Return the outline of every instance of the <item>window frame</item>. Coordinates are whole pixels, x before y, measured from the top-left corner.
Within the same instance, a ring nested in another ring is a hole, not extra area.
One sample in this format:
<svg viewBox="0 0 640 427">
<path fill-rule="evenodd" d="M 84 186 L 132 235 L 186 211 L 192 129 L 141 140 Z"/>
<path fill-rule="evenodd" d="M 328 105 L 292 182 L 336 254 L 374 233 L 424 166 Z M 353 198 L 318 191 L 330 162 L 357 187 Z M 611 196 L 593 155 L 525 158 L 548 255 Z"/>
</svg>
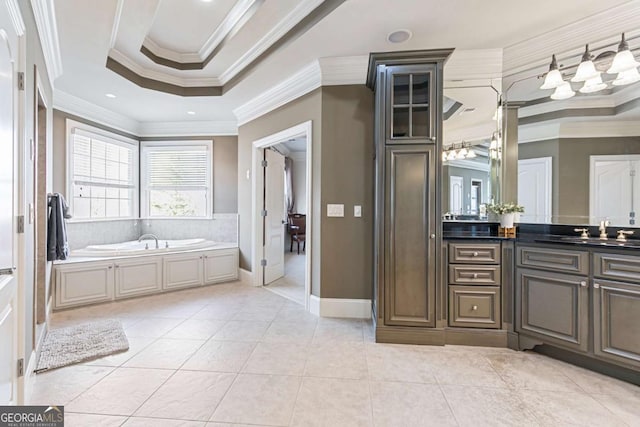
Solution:
<svg viewBox="0 0 640 427">
<path fill-rule="evenodd" d="M 139 161 L 140 143 L 138 140 L 110 132 L 85 123 L 70 119 L 66 119 L 66 187 L 67 195 L 66 199 L 72 215 L 74 214 L 74 199 L 73 195 L 74 175 L 74 149 L 73 138 L 74 130 L 77 129 L 84 133 L 92 135 L 109 143 L 127 147 L 131 146 L 133 153 L 131 165 L 133 180 L 133 191 L 131 215 L 129 216 L 94 218 L 70 218 L 67 222 L 87 222 L 106 221 L 135 220 L 140 217 L 139 203 L 140 199 L 140 159 Z"/>
<path fill-rule="evenodd" d="M 140 170 L 139 168 L 140 182 L 139 192 L 140 198 L 140 219 L 150 220 L 159 219 L 193 220 L 212 219 L 214 210 L 213 191 L 213 140 L 209 139 L 196 139 L 194 140 L 147 141 L 140 141 Z M 150 216 L 148 205 L 149 189 L 148 191 L 147 158 L 144 151 L 156 148 L 169 150 L 174 149 L 188 148 L 189 147 L 205 147 L 208 154 L 207 168 L 206 215 L 202 216 Z"/>
</svg>

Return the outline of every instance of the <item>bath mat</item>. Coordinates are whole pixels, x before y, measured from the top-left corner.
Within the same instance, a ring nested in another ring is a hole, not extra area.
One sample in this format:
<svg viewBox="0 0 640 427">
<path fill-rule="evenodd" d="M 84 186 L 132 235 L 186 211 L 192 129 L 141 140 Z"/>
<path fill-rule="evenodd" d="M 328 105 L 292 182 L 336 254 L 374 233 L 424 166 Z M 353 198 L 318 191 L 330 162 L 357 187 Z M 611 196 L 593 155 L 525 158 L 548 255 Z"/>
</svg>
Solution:
<svg viewBox="0 0 640 427">
<path fill-rule="evenodd" d="M 50 330 L 45 338 L 40 355 L 36 371 L 37 373 L 95 359 L 116 353 L 128 350 L 129 344 L 120 320 L 105 320 L 87 323 L 75 326 Z"/>
</svg>

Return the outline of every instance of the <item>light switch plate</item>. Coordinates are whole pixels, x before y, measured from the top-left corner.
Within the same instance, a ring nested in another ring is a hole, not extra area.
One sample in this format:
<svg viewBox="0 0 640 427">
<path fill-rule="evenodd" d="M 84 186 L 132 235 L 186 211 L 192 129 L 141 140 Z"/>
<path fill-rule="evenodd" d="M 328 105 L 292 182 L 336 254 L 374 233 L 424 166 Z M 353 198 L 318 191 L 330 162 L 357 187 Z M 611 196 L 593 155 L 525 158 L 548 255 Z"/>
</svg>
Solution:
<svg viewBox="0 0 640 427">
<path fill-rule="evenodd" d="M 344 217 L 344 205 L 342 204 L 327 204 L 327 217 Z"/>
<path fill-rule="evenodd" d="M 361 217 L 362 215 L 362 207 L 359 205 L 355 205 L 354 208 L 354 217 Z"/>
</svg>

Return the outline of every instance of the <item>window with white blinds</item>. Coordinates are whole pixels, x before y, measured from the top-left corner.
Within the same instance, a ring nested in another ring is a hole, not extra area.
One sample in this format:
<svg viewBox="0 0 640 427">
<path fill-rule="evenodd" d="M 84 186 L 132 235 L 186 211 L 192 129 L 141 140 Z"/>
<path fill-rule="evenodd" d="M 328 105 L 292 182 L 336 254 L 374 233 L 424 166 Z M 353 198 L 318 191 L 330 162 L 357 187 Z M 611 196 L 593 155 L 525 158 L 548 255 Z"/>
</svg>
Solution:
<svg viewBox="0 0 640 427">
<path fill-rule="evenodd" d="M 171 142 L 143 142 L 141 146 L 141 179 L 142 183 L 141 202 L 143 217 L 195 217 L 206 218 L 211 216 L 212 208 L 211 197 L 212 175 L 212 141 L 173 141 Z"/>
<path fill-rule="evenodd" d="M 68 126 L 69 144 L 68 148 L 69 158 L 69 181 L 68 197 L 74 220 L 130 218 L 137 217 L 138 141 L 121 139 L 116 135 L 110 136 L 104 131 L 79 123 L 69 121 Z"/>
</svg>

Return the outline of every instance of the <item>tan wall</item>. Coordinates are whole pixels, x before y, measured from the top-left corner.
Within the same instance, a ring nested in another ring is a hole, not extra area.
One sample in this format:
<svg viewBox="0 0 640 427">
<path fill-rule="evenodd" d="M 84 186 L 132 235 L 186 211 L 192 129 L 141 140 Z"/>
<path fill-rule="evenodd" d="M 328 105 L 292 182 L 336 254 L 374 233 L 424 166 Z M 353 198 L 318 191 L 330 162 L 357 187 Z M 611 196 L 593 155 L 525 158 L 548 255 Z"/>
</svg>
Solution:
<svg viewBox="0 0 640 427">
<path fill-rule="evenodd" d="M 320 218 L 320 198 L 314 196 L 320 194 L 321 141 L 321 109 L 322 95 L 321 90 L 317 89 L 269 113 L 239 127 L 238 146 L 238 207 L 240 230 L 239 240 L 240 254 L 240 267 L 250 271 L 252 267 L 251 238 L 251 227 L 252 198 L 251 177 L 247 178 L 247 171 L 252 169 L 252 142 L 307 121 L 312 120 L 313 171 L 312 186 L 314 197 L 313 207 L 307 209 L 314 218 Z M 321 236 L 320 229 L 320 221 L 312 221 L 312 265 L 319 265 Z M 312 291 L 313 295 L 319 295 L 320 285 L 320 269 L 312 268 Z"/>
<path fill-rule="evenodd" d="M 323 209 L 322 225 L 321 298 L 372 299 L 373 279 L 374 154 L 375 150 L 373 135 L 374 125 L 374 93 L 362 85 L 346 86 L 326 86 L 322 88 L 322 175 L 321 198 Z M 345 204 L 345 218 L 329 218 L 324 215 L 328 203 Z M 362 205 L 362 218 L 354 218 L 354 205 Z"/>
<path fill-rule="evenodd" d="M 66 119 L 71 119 L 114 133 L 127 137 L 143 141 L 148 140 L 175 140 L 206 139 L 213 140 L 213 179 L 214 213 L 237 213 L 237 163 L 237 136 L 209 136 L 183 137 L 165 137 L 143 138 L 113 129 L 80 117 L 57 110 L 53 111 L 53 144 L 54 148 L 53 157 L 54 166 L 53 185 L 53 191 L 61 193 L 66 196 Z"/>
</svg>

